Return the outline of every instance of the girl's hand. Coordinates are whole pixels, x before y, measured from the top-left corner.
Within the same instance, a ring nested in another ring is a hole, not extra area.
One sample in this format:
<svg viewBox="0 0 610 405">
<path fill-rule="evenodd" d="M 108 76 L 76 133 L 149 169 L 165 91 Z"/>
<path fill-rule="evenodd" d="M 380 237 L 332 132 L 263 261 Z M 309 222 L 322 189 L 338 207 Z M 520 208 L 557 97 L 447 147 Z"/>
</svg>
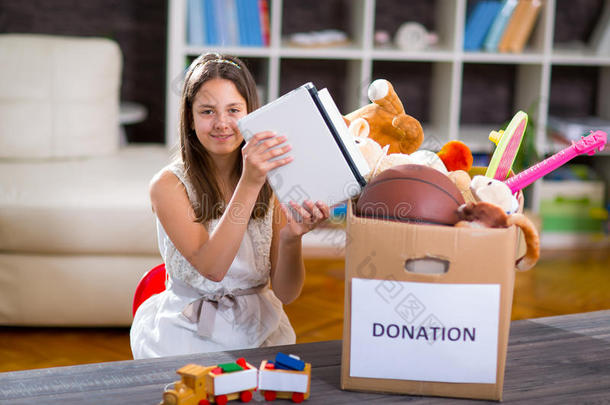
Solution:
<svg viewBox="0 0 610 405">
<path fill-rule="evenodd" d="M 300 219 L 296 219 L 291 211 L 284 205 L 280 205 L 287 219 L 287 223 L 281 231 L 286 236 L 295 238 L 299 238 L 306 233 L 313 229 L 330 216 L 330 209 L 326 204 L 320 201 L 314 203 L 306 199 L 302 206 L 291 200 L 290 205 L 300 216 Z"/>
<path fill-rule="evenodd" d="M 274 133 L 268 131 L 255 134 L 245 145 L 242 150 L 243 166 L 242 178 L 249 184 L 253 185 L 260 188 L 265 183 L 267 173 L 271 170 L 289 163 L 294 159 L 290 156 L 288 156 L 274 160 L 271 160 L 285 154 L 291 150 L 291 146 L 286 144 L 286 136 L 278 136 Z"/>
</svg>

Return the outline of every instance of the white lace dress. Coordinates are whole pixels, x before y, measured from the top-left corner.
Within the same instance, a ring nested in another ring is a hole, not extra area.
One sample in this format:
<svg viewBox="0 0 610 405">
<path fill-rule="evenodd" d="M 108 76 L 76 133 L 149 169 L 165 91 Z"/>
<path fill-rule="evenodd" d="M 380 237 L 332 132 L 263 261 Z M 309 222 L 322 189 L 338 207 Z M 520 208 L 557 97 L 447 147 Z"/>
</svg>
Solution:
<svg viewBox="0 0 610 405">
<path fill-rule="evenodd" d="M 224 279 L 220 282 L 214 282 L 200 275 L 196 270 L 175 247 L 158 220 L 157 224 L 159 249 L 165 264 L 167 273 L 166 290 L 149 298 L 138 308 L 133 321 L 130 334 L 132 352 L 135 359 L 288 344 L 295 343 L 295 334 L 279 300 L 269 287 L 270 267 L 270 246 L 271 242 L 273 209 L 271 207 L 264 219 L 250 220 L 239 250 Z M 192 203 L 194 194 L 185 176 L 182 163 L 167 166 L 183 182 Z M 212 232 L 219 220 L 212 220 L 207 225 L 208 232 Z"/>
</svg>

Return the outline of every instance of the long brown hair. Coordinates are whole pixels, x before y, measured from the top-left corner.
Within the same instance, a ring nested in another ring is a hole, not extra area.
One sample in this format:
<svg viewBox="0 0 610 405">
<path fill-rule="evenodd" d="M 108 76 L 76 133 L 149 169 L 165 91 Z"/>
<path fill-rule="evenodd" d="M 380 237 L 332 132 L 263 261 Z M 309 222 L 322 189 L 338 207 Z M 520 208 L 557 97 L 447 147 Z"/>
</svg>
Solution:
<svg viewBox="0 0 610 405">
<path fill-rule="evenodd" d="M 209 154 L 197 138 L 193 124 L 194 120 L 192 111 L 194 98 L 202 85 L 212 79 L 220 78 L 233 82 L 237 90 L 246 101 L 248 114 L 260 106 L 255 82 L 246 65 L 237 57 L 215 53 L 208 53 L 201 55 L 192 62 L 186 73 L 181 98 L 179 127 L 180 135 L 180 152 L 185 169 L 186 175 L 194 190 L 196 201 L 193 207 L 196 215 L 196 222 L 204 223 L 214 218 L 218 218 L 223 214 L 225 205 L 217 178 L 216 168 Z M 267 212 L 272 192 L 270 185 L 266 181 L 259 193 L 251 218 L 255 219 L 264 217 Z M 233 174 L 237 177 L 241 176 L 243 165 L 242 159 L 238 158 L 233 169 Z"/>
</svg>

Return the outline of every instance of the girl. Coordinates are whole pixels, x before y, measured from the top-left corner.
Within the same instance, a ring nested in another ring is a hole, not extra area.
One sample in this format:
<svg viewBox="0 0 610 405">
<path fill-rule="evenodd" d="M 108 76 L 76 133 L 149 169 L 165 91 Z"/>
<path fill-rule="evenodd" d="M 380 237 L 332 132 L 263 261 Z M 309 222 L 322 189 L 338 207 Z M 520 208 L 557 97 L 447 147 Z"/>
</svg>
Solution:
<svg viewBox="0 0 610 405">
<path fill-rule="evenodd" d="M 302 217 L 297 222 L 288 208 L 280 205 L 274 197 L 266 178 L 268 171 L 291 162 L 286 138 L 269 132 L 258 133 L 246 144 L 237 127 L 236 120 L 259 107 L 255 83 L 248 69 L 238 58 L 216 54 L 205 54 L 196 59 L 188 69 L 183 87 L 180 114 L 180 159 L 159 172 L 151 182 L 150 197 L 157 220 L 159 248 L 167 270 L 166 291 L 148 298 L 136 311 L 130 335 L 134 359 L 295 343 L 295 334 L 282 307 L 298 297 L 304 282 L 305 272 L 301 252 L 301 236 L 329 217 L 329 208 L 324 203 L 307 201 L 301 206 L 291 201 L 291 207 Z"/>
</svg>

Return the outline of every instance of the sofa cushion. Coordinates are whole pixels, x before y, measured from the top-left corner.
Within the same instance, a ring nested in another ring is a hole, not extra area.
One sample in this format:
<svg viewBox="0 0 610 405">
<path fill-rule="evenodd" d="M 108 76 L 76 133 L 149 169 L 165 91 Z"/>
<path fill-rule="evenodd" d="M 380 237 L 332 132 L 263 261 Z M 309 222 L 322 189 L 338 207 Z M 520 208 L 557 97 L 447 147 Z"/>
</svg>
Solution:
<svg viewBox="0 0 610 405">
<path fill-rule="evenodd" d="M 76 255 L 0 254 L 0 325 L 55 326 L 129 326 L 132 320 L 131 306 L 137 283 L 146 272 L 161 262 L 160 256 L 144 256 Z"/>
<path fill-rule="evenodd" d="M 0 38 L 0 157 L 21 158 L 56 158 L 82 156 L 99 156 L 113 153 L 119 148 L 119 98 L 122 64 L 120 48 L 114 41 L 100 38 L 83 38 L 25 34 L 2 34 Z"/>
<path fill-rule="evenodd" d="M 164 145 L 132 145 L 120 149 L 115 155 L 93 158 L 39 161 L 0 161 L 0 251 L 32 253 L 91 254 L 157 254 L 155 223 L 149 200 L 148 185 L 154 174 L 169 163 L 170 154 Z"/>
</svg>

